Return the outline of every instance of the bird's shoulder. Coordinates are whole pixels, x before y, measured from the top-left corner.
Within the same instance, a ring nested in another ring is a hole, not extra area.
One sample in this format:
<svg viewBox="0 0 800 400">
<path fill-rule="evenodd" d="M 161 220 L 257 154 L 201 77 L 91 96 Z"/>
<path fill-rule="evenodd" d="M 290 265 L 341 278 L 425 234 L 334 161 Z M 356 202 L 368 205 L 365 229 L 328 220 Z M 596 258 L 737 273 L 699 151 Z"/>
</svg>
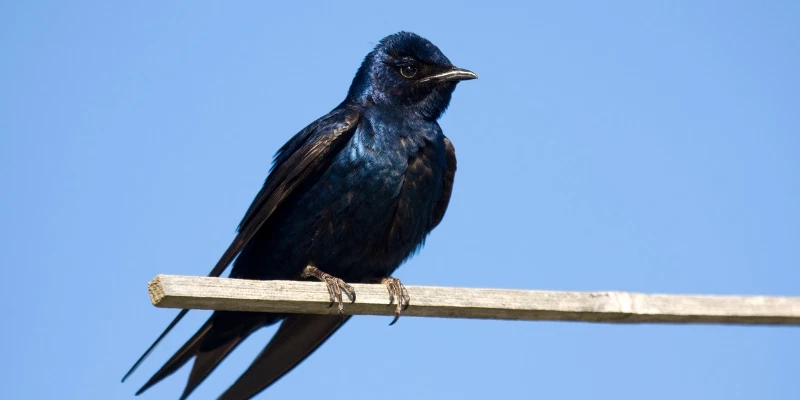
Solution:
<svg viewBox="0 0 800 400">
<path fill-rule="evenodd" d="M 324 170 L 352 137 L 363 114 L 357 107 L 340 106 L 313 122 L 295 135 L 276 153 L 271 170 L 263 186 L 240 223 L 239 231 L 252 230 L 254 233 L 278 205 L 288 198 L 301 183 L 320 170 Z"/>
<path fill-rule="evenodd" d="M 330 139 L 335 138 L 342 134 L 354 131 L 358 125 L 364 113 L 362 109 L 354 106 L 340 105 L 340 106 L 314 121 L 304 128 L 285 143 L 275 154 L 273 160 L 273 164 L 270 172 L 273 172 L 290 159 L 291 157 L 305 146 L 321 146 L 329 143 Z"/>
</svg>

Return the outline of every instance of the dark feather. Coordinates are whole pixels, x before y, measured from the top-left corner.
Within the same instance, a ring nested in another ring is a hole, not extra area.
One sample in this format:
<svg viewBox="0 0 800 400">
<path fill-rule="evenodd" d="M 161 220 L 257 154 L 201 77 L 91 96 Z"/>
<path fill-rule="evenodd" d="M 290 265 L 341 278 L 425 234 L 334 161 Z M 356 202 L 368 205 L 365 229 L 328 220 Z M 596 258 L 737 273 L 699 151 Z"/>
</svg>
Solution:
<svg viewBox="0 0 800 400">
<path fill-rule="evenodd" d="M 318 315 L 294 314 L 287 317 L 271 340 L 249 367 L 240 377 L 218 400 L 247 400 L 268 387 L 299 364 L 322 344 L 351 317 L 345 317 L 343 321 L 339 315 Z"/>
<path fill-rule="evenodd" d="M 194 357 L 203 339 L 211 329 L 213 322 L 209 319 L 196 333 L 192 338 L 188 341 L 152 376 L 135 394 L 138 395 L 173 373 L 175 372 L 193 357 Z"/>
<path fill-rule="evenodd" d="M 457 161 L 454 146 L 446 136 L 444 139 L 446 159 L 446 167 L 443 176 L 443 188 L 441 197 L 434 210 L 432 223 L 430 228 L 431 230 L 439 224 L 443 218 L 448 207 L 451 196 L 454 183 L 454 179 L 457 168 Z"/>
<path fill-rule="evenodd" d="M 275 210 L 292 192 L 305 179 L 328 166 L 332 158 L 351 137 L 355 131 L 360 115 L 357 110 L 350 108 L 338 109 L 314 122 L 295 136 L 304 140 L 294 145 L 291 154 L 284 148 L 281 154 L 285 154 L 285 160 L 276 164 L 239 226 L 238 234 L 208 276 L 218 277 L 267 220 Z M 122 381 L 129 377 L 159 343 L 189 311 L 184 308 L 123 377 Z"/>
</svg>

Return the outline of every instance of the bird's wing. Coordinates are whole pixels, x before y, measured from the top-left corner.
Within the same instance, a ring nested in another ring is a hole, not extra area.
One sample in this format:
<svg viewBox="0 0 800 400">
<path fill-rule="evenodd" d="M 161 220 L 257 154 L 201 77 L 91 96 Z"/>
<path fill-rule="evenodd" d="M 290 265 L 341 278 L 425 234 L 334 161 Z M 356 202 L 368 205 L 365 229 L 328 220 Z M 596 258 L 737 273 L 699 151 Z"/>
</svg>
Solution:
<svg viewBox="0 0 800 400">
<path fill-rule="evenodd" d="M 327 169 L 333 158 L 351 138 L 358 123 L 360 113 L 354 109 L 341 109 L 333 112 L 313 123 L 293 138 L 291 148 L 284 146 L 278 156 L 274 167 L 240 224 L 237 236 L 208 276 L 219 276 L 246 244 L 269 218 L 279 205 L 283 203 L 299 185 L 318 173 Z"/>
<path fill-rule="evenodd" d="M 338 315 L 292 314 L 285 318 L 276 334 L 248 368 L 226 392 L 221 395 L 217 400 L 248 400 L 272 384 L 300 363 L 322 344 L 351 317 L 349 315 L 343 319 Z"/>
<path fill-rule="evenodd" d="M 239 225 L 238 234 L 212 270 L 207 276 L 218 277 L 281 204 L 287 200 L 298 186 L 311 179 L 329 166 L 333 158 L 349 140 L 355 132 L 360 116 L 359 110 L 351 108 L 339 108 L 314 122 L 300 132 L 282 147 L 276 156 L 274 165 L 268 177 Z M 167 334 L 189 311 L 184 308 L 137 361 L 123 378 L 123 383 Z"/>
<path fill-rule="evenodd" d="M 449 139 L 445 137 L 444 140 L 446 155 L 446 165 L 443 176 L 443 188 L 442 195 L 435 207 L 432 223 L 430 228 L 431 230 L 439 224 L 443 218 L 450 200 L 457 166 L 457 162 L 454 147 Z"/>
</svg>

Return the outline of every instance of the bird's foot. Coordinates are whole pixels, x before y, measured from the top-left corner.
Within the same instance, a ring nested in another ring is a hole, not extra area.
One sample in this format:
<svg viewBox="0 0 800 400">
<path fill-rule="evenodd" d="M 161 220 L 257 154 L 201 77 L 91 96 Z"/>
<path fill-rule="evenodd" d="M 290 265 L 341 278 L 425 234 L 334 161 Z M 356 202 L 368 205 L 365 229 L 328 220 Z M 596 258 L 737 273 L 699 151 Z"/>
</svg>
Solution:
<svg viewBox="0 0 800 400">
<path fill-rule="evenodd" d="M 410 297 L 405 287 L 398 278 L 386 277 L 381 280 L 381 283 L 387 287 L 390 297 L 390 305 L 396 300 L 396 306 L 394 318 L 390 324 L 390 326 L 397 322 L 400 316 L 401 312 L 406 310 L 410 303 Z"/>
<path fill-rule="evenodd" d="M 335 277 L 320 270 L 312 265 L 306 266 L 301 275 L 302 278 L 308 278 L 313 277 L 325 283 L 330 296 L 330 302 L 329 307 L 332 307 L 334 303 L 337 303 L 340 316 L 343 318 L 343 293 L 345 293 L 352 303 L 356 298 L 356 294 L 352 286 L 348 284 L 341 279 Z"/>
</svg>

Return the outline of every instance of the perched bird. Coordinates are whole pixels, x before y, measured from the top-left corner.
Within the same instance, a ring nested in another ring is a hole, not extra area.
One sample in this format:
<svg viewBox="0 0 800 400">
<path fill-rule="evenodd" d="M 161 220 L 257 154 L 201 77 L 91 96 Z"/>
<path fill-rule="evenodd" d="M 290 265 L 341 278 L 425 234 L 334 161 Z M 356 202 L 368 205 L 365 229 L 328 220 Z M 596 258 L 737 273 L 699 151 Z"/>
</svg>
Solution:
<svg viewBox="0 0 800 400">
<path fill-rule="evenodd" d="M 402 32 L 385 37 L 365 58 L 353 80 L 344 102 L 299 132 L 278 150 L 266 181 L 239 225 L 238 234 L 209 275 L 218 277 L 234 259 L 230 278 L 273 280 L 319 279 L 326 283 L 333 303 L 338 303 L 340 315 L 316 315 L 218 311 L 146 382 L 137 395 L 164 379 L 194 358 L 194 364 L 181 399 L 185 399 L 233 349 L 257 329 L 282 321 L 278 331 L 245 372 L 220 398 L 226 400 L 250 399 L 299 364 L 351 317 L 341 316 L 343 291 L 353 300 L 353 289 L 346 282 L 383 282 L 396 306 L 395 321 L 410 299 L 401 282 L 390 275 L 423 244 L 426 237 L 442 220 L 450 199 L 456 168 L 455 149 L 436 121 L 446 109 L 458 81 L 478 78 L 474 73 L 454 66 L 435 45 L 414 33 Z M 123 382 L 188 311 L 183 310 L 125 376 Z"/>
</svg>

